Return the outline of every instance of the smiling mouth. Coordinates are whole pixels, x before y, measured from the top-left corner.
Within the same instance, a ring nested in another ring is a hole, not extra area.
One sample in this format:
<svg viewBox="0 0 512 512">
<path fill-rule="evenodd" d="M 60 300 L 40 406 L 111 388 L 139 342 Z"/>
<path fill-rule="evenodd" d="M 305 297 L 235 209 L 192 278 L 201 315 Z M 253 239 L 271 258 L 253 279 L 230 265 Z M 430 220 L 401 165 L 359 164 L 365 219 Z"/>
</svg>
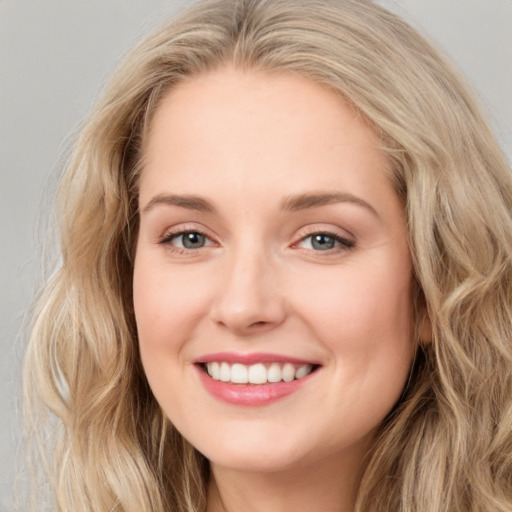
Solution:
<svg viewBox="0 0 512 512">
<path fill-rule="evenodd" d="M 270 363 L 260 363 L 248 365 L 240 363 L 231 363 L 224 361 L 214 361 L 200 364 L 204 372 L 208 374 L 213 380 L 233 384 L 247 384 L 260 385 L 283 382 L 290 382 L 301 379 L 309 375 L 319 368 L 319 365 L 305 363 L 307 364 L 283 363 L 276 362 Z"/>
</svg>

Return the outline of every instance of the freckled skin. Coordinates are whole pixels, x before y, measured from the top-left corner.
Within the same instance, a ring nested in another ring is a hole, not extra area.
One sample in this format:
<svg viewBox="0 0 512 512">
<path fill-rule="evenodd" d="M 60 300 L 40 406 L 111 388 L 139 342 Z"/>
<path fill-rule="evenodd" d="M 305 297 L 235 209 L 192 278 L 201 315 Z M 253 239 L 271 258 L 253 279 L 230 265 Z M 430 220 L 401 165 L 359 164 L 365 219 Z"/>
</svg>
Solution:
<svg viewBox="0 0 512 512">
<path fill-rule="evenodd" d="M 245 471 L 260 474 L 332 466 L 348 475 L 357 475 L 376 427 L 396 403 L 408 374 L 412 357 L 412 272 L 404 214 L 390 181 L 390 165 L 369 126 L 333 92 L 297 75 L 223 69 L 187 80 L 169 92 L 156 112 L 145 148 L 146 162 L 140 182 L 141 218 L 134 273 L 134 302 L 143 366 L 155 396 L 177 429 L 212 462 L 215 475 Z M 320 362 L 321 368 L 298 392 L 263 407 L 241 407 L 218 400 L 206 391 L 191 361 L 212 352 L 277 353 Z M 291 195 L 335 191 L 362 199 L 375 211 L 348 200 L 294 211 L 283 211 L 281 202 Z M 158 194 L 194 195 L 207 200 L 213 211 L 159 203 L 145 212 L 145 206 Z M 329 250 L 320 250 L 310 235 L 323 232 L 350 241 L 353 248 L 336 241 Z M 203 233 L 205 239 L 191 248 L 184 247 L 182 231 Z"/>
</svg>

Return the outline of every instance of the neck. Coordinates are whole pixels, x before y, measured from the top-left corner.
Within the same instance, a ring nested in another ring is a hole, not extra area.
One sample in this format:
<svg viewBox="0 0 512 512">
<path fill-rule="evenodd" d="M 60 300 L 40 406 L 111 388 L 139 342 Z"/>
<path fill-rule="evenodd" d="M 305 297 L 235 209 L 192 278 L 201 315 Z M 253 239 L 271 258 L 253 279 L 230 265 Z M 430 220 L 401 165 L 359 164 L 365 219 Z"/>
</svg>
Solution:
<svg viewBox="0 0 512 512">
<path fill-rule="evenodd" d="M 212 470 L 209 484 L 207 512 L 237 512 L 241 510 L 245 512 L 293 512 L 304 510 L 311 512 L 353 512 L 356 494 L 360 478 L 361 459 L 355 471 L 354 461 L 340 460 L 336 456 L 331 460 L 323 460 L 320 464 L 268 472 L 254 472 L 229 469 L 212 464 Z"/>
</svg>

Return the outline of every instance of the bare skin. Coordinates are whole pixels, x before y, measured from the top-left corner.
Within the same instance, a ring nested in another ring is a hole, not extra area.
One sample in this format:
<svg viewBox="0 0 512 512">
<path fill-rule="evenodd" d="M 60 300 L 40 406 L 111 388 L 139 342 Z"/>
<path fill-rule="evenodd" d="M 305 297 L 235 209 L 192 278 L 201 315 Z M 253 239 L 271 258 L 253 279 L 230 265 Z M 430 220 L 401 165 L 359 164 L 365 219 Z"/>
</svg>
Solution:
<svg viewBox="0 0 512 512">
<path fill-rule="evenodd" d="M 300 511 L 351 512 L 354 507 L 355 495 L 354 490 L 358 485 L 358 475 L 352 470 L 361 460 L 346 461 L 340 462 L 337 456 L 331 461 L 324 460 L 322 465 L 316 465 L 309 468 L 297 468 L 277 473 L 245 473 L 217 467 L 213 467 L 213 476 L 209 484 L 207 512 L 235 512 L 241 510 L 249 512 L 257 512 L 261 511 L 274 512 Z"/>
<path fill-rule="evenodd" d="M 208 512 L 352 512 L 358 483 L 376 428 L 398 400 L 410 369 L 413 351 L 412 270 L 404 212 L 392 185 L 390 164 L 370 126 L 333 92 L 298 75 L 222 69 L 189 79 L 172 89 L 157 108 L 145 148 L 145 163 L 140 180 L 140 227 L 134 270 L 134 304 L 143 365 L 153 393 L 173 424 L 211 463 Z M 250 373 L 255 361 L 268 373 L 272 364 L 284 373 L 287 363 L 295 373 L 290 382 L 240 384 L 234 370 Z M 218 374 L 220 367 L 228 371 L 225 382 Z M 306 376 L 296 376 L 303 365 Z"/>
</svg>

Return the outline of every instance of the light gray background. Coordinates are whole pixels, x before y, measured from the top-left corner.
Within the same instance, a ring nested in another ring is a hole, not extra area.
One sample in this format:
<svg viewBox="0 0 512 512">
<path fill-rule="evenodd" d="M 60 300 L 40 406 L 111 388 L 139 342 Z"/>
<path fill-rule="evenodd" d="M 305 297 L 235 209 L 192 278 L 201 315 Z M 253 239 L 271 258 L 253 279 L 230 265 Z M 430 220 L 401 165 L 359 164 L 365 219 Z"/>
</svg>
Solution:
<svg viewBox="0 0 512 512">
<path fill-rule="evenodd" d="M 65 139 L 87 113 L 101 85 L 120 57 L 145 33 L 190 0 L 0 0 L 0 355 L 0 511 L 12 510 L 9 497 L 13 477 L 16 446 L 19 436 L 18 414 L 20 361 L 25 339 L 22 323 L 38 281 L 41 236 L 36 223 L 47 209 L 48 193 L 42 193 L 52 171 L 54 176 Z M 423 28 L 455 61 L 466 74 L 489 113 L 497 136 L 510 160 L 512 156 L 512 0 L 382 0 L 383 4 L 400 13 L 415 25 Z"/>
</svg>

